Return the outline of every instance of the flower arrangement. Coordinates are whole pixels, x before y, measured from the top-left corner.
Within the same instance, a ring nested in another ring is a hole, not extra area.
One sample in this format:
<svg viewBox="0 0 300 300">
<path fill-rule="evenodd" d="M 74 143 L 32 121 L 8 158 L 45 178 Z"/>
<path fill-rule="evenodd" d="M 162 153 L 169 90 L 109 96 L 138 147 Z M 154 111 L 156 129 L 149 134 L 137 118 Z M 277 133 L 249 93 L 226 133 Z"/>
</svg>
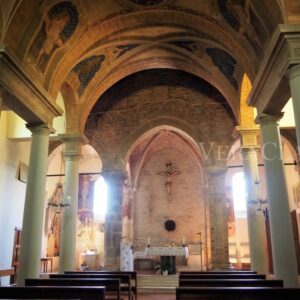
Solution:
<svg viewBox="0 0 300 300">
<path fill-rule="evenodd" d="M 85 261 L 83 261 L 80 266 L 81 270 L 82 271 L 86 270 L 88 267 L 87 262 Z"/>
</svg>

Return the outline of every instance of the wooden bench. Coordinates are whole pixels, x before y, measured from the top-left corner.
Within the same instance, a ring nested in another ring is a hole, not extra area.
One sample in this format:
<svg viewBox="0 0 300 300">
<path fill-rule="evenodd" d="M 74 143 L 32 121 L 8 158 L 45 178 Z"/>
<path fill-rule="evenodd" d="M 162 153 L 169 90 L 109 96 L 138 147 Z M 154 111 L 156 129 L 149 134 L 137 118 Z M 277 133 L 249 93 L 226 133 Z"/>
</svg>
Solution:
<svg viewBox="0 0 300 300">
<path fill-rule="evenodd" d="M 66 271 L 63 273 L 68 274 L 127 274 L 131 276 L 131 288 L 133 295 L 134 293 L 135 300 L 137 300 L 138 296 L 137 294 L 138 290 L 137 273 L 136 271 L 108 271 L 102 270 L 100 271 Z"/>
<path fill-rule="evenodd" d="M 257 272 L 255 271 L 180 271 L 179 274 L 257 274 Z"/>
<path fill-rule="evenodd" d="M 284 300 L 299 300 L 300 292 L 300 288 L 291 288 L 269 287 L 204 287 L 206 288 L 198 287 L 177 287 L 176 290 L 176 300 Z"/>
<path fill-rule="evenodd" d="M 254 279 L 183 279 L 179 281 L 179 287 L 283 287 L 283 280 L 274 280 Z"/>
<path fill-rule="evenodd" d="M 264 275 L 252 274 L 179 274 L 179 280 L 184 279 L 266 279 L 266 276 Z"/>
<path fill-rule="evenodd" d="M 128 300 L 131 300 L 131 295 L 132 291 L 131 286 L 131 276 L 127 274 L 91 274 L 80 272 L 81 273 L 73 274 L 51 274 L 50 273 L 49 278 L 90 278 L 97 279 L 101 278 L 114 279 L 120 279 L 121 285 L 121 291 L 124 290 L 128 296 Z"/>
<path fill-rule="evenodd" d="M 26 286 L 24 287 L 0 287 L 0 299 L 69 299 L 92 300 L 105 300 L 105 287 L 85 287 L 63 286 Z"/>
<path fill-rule="evenodd" d="M 82 278 L 52 278 L 48 279 L 25 279 L 25 286 L 105 286 L 105 296 L 112 295 L 116 299 L 120 300 L 120 279 L 110 279 L 102 278 L 98 279 Z"/>
</svg>

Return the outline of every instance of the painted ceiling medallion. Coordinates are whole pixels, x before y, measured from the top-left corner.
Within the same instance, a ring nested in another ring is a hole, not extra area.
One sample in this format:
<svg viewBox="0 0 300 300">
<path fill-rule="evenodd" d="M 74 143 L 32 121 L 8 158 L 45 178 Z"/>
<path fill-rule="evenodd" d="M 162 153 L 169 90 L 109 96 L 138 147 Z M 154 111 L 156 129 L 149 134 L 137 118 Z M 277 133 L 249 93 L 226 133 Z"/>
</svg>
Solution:
<svg viewBox="0 0 300 300">
<path fill-rule="evenodd" d="M 124 6 L 124 5 L 128 7 L 155 7 L 169 4 L 175 1 L 176 0 L 117 0 L 118 3 Z"/>
</svg>

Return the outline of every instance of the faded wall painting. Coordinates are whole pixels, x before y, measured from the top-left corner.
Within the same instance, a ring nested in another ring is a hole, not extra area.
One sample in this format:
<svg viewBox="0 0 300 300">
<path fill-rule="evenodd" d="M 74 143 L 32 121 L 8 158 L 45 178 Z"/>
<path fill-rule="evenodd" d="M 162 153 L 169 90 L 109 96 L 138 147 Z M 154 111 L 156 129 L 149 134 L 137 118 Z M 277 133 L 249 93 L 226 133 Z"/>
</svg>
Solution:
<svg viewBox="0 0 300 300">
<path fill-rule="evenodd" d="M 218 7 L 220 13 L 229 25 L 236 31 L 245 37 L 249 42 L 253 48 L 258 56 L 262 51 L 263 44 L 268 40 L 269 35 L 267 29 L 258 16 L 252 6 L 252 0 L 217 0 Z M 263 19 L 267 19 L 266 15 Z M 263 2 L 261 1 L 255 1 L 258 2 Z"/>
<path fill-rule="evenodd" d="M 78 24 L 79 20 L 79 14 L 76 7 L 72 3 L 68 1 L 64 1 L 57 4 L 52 7 L 48 12 L 43 15 L 43 21 L 40 28 L 35 37 L 29 51 L 29 60 L 34 63 L 35 63 L 39 70 L 44 71 L 49 60 L 51 56 L 55 50 L 63 45 L 67 42 L 74 32 Z"/>
</svg>

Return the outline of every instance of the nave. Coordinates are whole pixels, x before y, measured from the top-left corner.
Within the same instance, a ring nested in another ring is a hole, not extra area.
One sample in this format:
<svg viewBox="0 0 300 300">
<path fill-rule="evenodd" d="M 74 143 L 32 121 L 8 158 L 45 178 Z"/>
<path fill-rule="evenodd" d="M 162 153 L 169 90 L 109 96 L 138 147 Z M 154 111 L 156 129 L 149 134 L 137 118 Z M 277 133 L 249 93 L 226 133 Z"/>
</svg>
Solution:
<svg viewBox="0 0 300 300">
<path fill-rule="evenodd" d="M 117 294 L 121 284 L 130 285 L 135 266 L 159 270 L 168 275 L 154 280 L 176 282 L 171 288 L 173 296 L 188 287 L 179 287 L 180 283 L 193 284 L 193 279 L 180 280 L 177 270 L 255 270 L 259 275 L 266 274 L 268 280 L 256 284 L 276 284 L 282 280 L 285 288 L 299 287 L 300 261 L 300 88 L 300 0 L 294 0 L 66 0 L 0 0 L 0 241 L 1 247 L 0 268 L 13 275 L 1 277 L 1 285 L 17 284 L 14 292 L 29 290 L 39 296 L 41 288 L 33 287 L 21 289 L 28 280 L 40 280 L 40 273 L 62 274 L 71 270 L 103 270 L 125 272 L 122 276 L 110 273 L 110 278 L 77 278 L 77 283 L 105 284 L 106 288 L 88 287 L 86 298 L 93 298 L 98 292 L 103 298 L 110 288 Z M 43 295 L 55 298 L 67 293 L 73 300 L 77 293 L 84 298 L 83 287 L 67 288 L 48 286 Z M 289 291 L 278 286 L 278 297 L 288 298 Z M 70 283 L 76 279 L 55 278 L 56 282 Z M 216 278 L 208 278 L 204 284 L 214 285 Z M 242 282 L 235 281 L 232 291 Z M 132 291 L 127 287 L 129 298 Z"/>
<path fill-rule="evenodd" d="M 0 299 L 71 299 L 75 297 L 82 299 L 92 300 L 97 299 L 114 299 L 119 300 L 124 298 L 133 299 L 174 299 L 178 300 L 207 299 L 250 299 L 254 300 L 271 299 L 282 299 L 283 297 L 288 300 L 298 299 L 300 292 L 300 288 L 284 288 L 282 280 L 267 279 L 265 275 L 259 274 L 253 271 L 205 271 L 181 272 L 177 275 L 168 275 L 166 276 L 160 275 L 139 275 L 135 272 L 88 271 L 70 271 L 63 274 L 48 274 L 39 279 L 25 279 L 25 287 L 13 286 L 7 287 L 0 287 Z M 148 286 L 142 286 L 142 276 L 147 276 Z M 154 286 L 154 277 L 161 282 L 158 286 Z M 177 280 L 175 286 L 170 286 L 170 280 Z M 174 277 L 171 279 L 167 276 Z"/>
</svg>

